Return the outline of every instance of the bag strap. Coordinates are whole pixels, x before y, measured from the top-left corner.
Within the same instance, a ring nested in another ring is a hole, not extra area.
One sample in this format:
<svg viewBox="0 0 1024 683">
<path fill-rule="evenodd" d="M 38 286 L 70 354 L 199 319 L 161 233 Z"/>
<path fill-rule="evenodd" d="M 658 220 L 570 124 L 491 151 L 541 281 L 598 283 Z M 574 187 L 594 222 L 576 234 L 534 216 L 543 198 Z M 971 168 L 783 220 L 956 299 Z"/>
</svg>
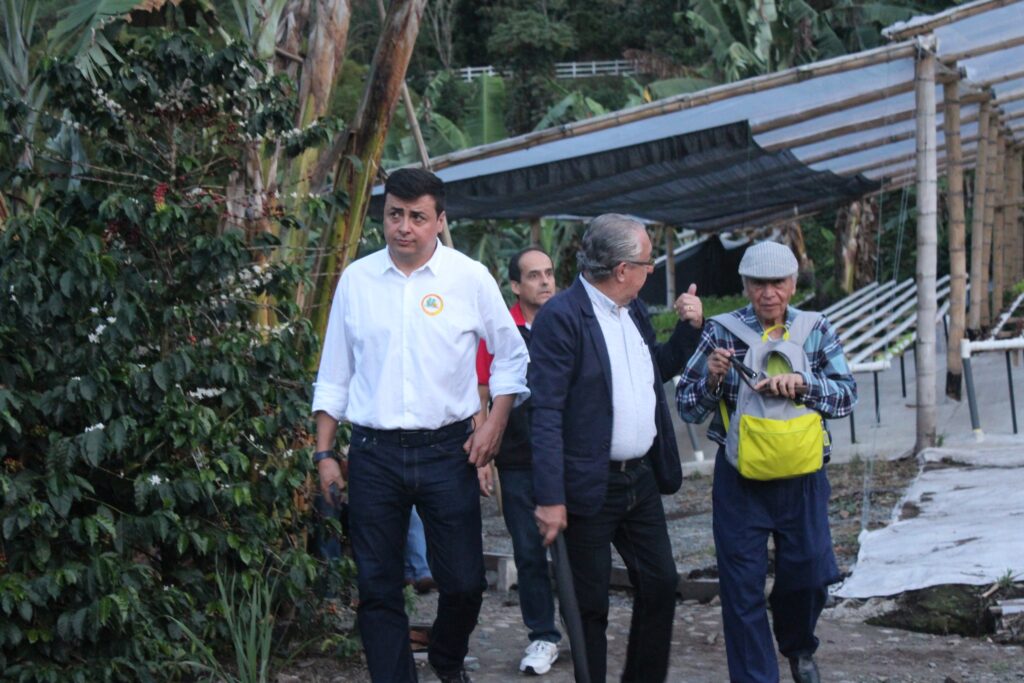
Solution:
<svg viewBox="0 0 1024 683">
<path fill-rule="evenodd" d="M 819 321 L 823 316 L 820 312 L 808 311 L 800 311 L 789 326 L 790 341 L 802 347 L 812 331 Z"/>
<path fill-rule="evenodd" d="M 761 335 L 749 327 L 741 320 L 730 313 L 724 313 L 712 317 L 711 320 L 717 323 L 745 343 L 749 347 L 753 347 L 761 343 Z"/>
<path fill-rule="evenodd" d="M 723 397 L 719 402 L 720 412 L 722 419 L 724 428 L 727 433 L 729 429 L 729 418 L 726 403 Z"/>
</svg>

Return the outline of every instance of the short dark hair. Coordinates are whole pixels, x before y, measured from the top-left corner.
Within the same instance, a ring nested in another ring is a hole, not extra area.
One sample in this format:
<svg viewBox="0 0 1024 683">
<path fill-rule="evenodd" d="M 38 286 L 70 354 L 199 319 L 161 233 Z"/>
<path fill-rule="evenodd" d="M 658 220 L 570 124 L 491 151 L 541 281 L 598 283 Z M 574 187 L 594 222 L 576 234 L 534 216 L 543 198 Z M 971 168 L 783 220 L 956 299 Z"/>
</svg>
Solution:
<svg viewBox="0 0 1024 683">
<path fill-rule="evenodd" d="M 508 277 L 510 282 L 521 282 L 521 276 L 520 261 L 522 256 L 531 252 L 538 252 L 550 257 L 545 250 L 538 246 L 532 245 L 520 250 L 511 257 L 508 264 Z"/>
<path fill-rule="evenodd" d="M 390 173 L 385 183 L 385 195 L 389 194 L 404 201 L 411 201 L 428 194 L 434 198 L 436 213 L 440 215 L 445 209 L 445 191 L 444 182 L 436 175 L 423 169 L 415 168 L 402 168 Z"/>
</svg>

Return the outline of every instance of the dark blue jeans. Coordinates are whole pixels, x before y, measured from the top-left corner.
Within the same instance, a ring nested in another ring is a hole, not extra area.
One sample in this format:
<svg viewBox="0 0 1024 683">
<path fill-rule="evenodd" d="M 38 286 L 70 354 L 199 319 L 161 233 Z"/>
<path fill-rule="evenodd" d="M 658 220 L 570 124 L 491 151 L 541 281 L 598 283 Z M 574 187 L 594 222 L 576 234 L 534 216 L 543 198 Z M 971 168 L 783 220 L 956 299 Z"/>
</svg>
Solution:
<svg viewBox="0 0 1024 683">
<path fill-rule="evenodd" d="M 814 653 L 819 644 L 813 632 L 827 597 L 827 585 L 839 579 L 829 527 L 828 510 L 830 487 L 825 469 L 796 478 L 770 481 L 757 481 L 744 478 L 728 461 L 720 446 L 716 459 L 713 484 L 713 527 L 718 567 L 724 632 L 730 679 L 736 683 L 776 683 L 780 680 L 772 635 L 772 630 L 780 652 L 787 657 Z M 764 591 L 768 565 L 767 542 L 771 534 L 775 548 L 775 581 L 766 605 Z M 768 605 L 772 610 L 772 629 L 769 628 Z"/>
<path fill-rule="evenodd" d="M 610 546 L 613 542 L 626 564 L 630 581 L 635 590 L 633 611 L 622 682 L 656 683 L 667 678 L 678 579 L 661 500 L 651 466 L 646 462 L 626 472 L 610 472 L 605 502 L 599 512 L 592 516 L 569 515 L 564 535 L 582 620 L 589 673 L 592 681 L 605 681 L 607 666 L 607 632 L 611 562 Z"/>
<path fill-rule="evenodd" d="M 477 474 L 461 447 L 469 433 L 456 434 L 438 443 L 424 443 L 422 439 L 394 440 L 385 433 L 354 427 L 349 455 L 350 536 L 358 572 L 359 599 L 358 624 L 372 681 L 404 683 L 418 680 L 409 644 L 409 626 L 403 599 L 404 551 L 411 507 L 415 504 L 424 523 L 432 573 L 439 591 L 437 616 L 433 625 L 428 660 L 435 670 L 448 675 L 462 670 L 470 636 L 476 624 L 486 584 L 482 556 L 481 523 Z"/>
<path fill-rule="evenodd" d="M 509 469 L 500 469 L 502 506 L 505 523 L 511 537 L 518 580 L 518 592 L 523 620 L 529 631 L 529 640 L 542 640 L 557 643 L 562 637 L 555 625 L 553 596 L 546 551 L 534 517 L 535 503 L 533 492 L 533 474 L 531 469 Z"/>
</svg>

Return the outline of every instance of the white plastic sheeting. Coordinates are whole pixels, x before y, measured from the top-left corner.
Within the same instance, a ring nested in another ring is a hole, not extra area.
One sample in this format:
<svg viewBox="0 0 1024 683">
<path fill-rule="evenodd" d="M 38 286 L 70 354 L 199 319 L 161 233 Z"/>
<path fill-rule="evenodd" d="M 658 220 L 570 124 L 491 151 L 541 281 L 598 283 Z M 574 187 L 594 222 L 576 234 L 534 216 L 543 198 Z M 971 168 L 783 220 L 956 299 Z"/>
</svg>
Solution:
<svg viewBox="0 0 1024 683">
<path fill-rule="evenodd" d="M 884 596 L 945 584 L 989 585 L 1010 573 L 1024 577 L 1024 460 L 1024 438 L 1007 437 L 995 442 L 961 448 L 939 448 L 925 450 L 921 456 L 929 463 L 945 463 L 946 467 L 922 472 L 894 511 L 894 522 L 885 528 L 861 534 L 859 555 L 851 576 L 833 591 L 840 598 L 863 598 Z M 906 509 L 915 509 L 916 516 L 900 513 Z"/>
</svg>

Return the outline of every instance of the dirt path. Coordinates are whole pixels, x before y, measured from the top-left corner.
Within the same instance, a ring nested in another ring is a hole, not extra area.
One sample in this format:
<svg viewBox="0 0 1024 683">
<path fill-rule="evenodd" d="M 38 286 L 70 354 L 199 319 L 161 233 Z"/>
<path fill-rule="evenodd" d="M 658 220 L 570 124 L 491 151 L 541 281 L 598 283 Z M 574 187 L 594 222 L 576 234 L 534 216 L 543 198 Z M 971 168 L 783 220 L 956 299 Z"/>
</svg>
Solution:
<svg viewBox="0 0 1024 683">
<path fill-rule="evenodd" d="M 848 600 L 824 612 L 817 634 L 822 642 L 818 657 L 824 680 L 834 683 L 1005 683 L 1024 681 L 1024 647 L 997 645 L 985 639 L 930 635 L 867 625 L 863 621 L 874 612 L 875 605 Z M 866 463 L 859 461 L 829 466 L 832 489 L 830 515 L 835 547 L 841 570 L 846 572 L 856 558 L 858 534 L 864 519 L 870 529 L 886 525 L 892 509 L 919 469 L 915 460 Z M 704 604 L 683 600 L 677 606 L 669 681 L 695 683 L 718 683 L 728 680 L 718 603 Z M 471 675 L 476 683 L 500 683 L 526 679 L 516 669 L 527 640 L 515 596 L 488 590 L 470 649 L 479 666 Z M 681 575 L 714 576 L 714 549 L 710 527 L 710 477 L 687 477 L 680 492 L 665 501 L 670 533 Z M 295 663 L 278 683 L 362 683 L 370 680 L 359 657 L 346 661 L 308 659 Z M 632 600 L 626 591 L 613 591 L 609 628 L 609 675 L 612 680 L 622 671 Z M 489 552 L 512 552 L 508 537 L 492 499 L 484 504 L 484 545 Z M 562 656 L 549 674 L 538 679 L 555 683 L 573 682 L 571 656 L 563 640 Z M 414 622 L 430 623 L 436 608 L 436 595 L 418 599 Z M 868 515 L 863 515 L 865 471 L 869 472 Z M 436 681 L 421 659 L 421 681 Z M 789 681 L 788 671 L 781 662 L 782 681 Z"/>
</svg>

